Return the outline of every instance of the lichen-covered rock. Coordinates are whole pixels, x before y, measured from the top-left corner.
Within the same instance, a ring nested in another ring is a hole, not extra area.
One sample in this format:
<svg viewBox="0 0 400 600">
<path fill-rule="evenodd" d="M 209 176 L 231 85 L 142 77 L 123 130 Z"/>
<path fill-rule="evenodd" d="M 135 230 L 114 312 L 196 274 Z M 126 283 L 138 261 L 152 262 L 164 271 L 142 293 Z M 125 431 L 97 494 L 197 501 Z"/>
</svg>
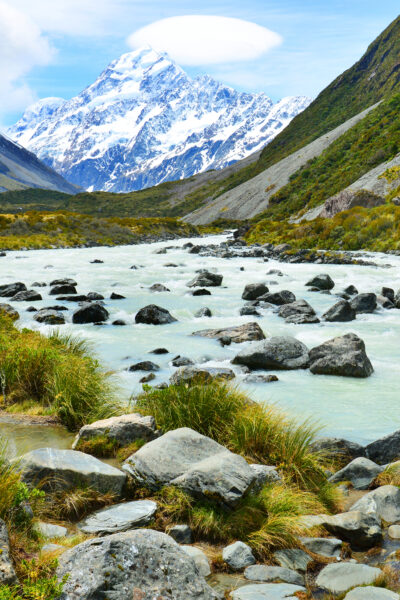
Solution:
<svg viewBox="0 0 400 600">
<path fill-rule="evenodd" d="M 33 319 L 38 322 L 46 324 L 55 325 L 65 324 L 65 319 L 61 312 L 55 310 L 43 308 L 35 313 Z"/>
<path fill-rule="evenodd" d="M 131 600 L 153 600 L 158 597 L 167 600 L 217 600 L 218 596 L 207 584 L 192 560 L 169 535 L 152 530 L 140 529 L 92 539 L 77 545 L 60 556 L 57 575 L 60 580 L 68 574 L 68 577 L 59 600 L 92 600 L 99 598 L 118 600 L 124 598 Z"/>
<path fill-rule="evenodd" d="M 4 315 L 8 317 L 12 320 L 18 320 L 20 315 L 19 315 L 18 311 L 13 308 L 10 304 L 4 303 L 0 303 L 0 316 Z"/>
<path fill-rule="evenodd" d="M 89 440 L 98 437 L 104 437 L 114 441 L 120 446 L 126 446 L 139 439 L 150 441 L 157 436 L 155 420 L 152 416 L 145 416 L 135 413 L 123 415 L 97 421 L 93 423 L 83 426 L 80 430 L 73 444 L 73 449 L 79 447 L 79 442 Z"/>
</svg>

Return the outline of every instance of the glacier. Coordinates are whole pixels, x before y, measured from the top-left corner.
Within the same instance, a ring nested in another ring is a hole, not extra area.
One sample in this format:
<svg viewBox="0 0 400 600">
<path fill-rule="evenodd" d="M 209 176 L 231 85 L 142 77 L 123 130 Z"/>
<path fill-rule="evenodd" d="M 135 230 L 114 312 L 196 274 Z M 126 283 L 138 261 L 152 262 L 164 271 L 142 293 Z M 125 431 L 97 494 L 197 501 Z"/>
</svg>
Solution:
<svg viewBox="0 0 400 600">
<path fill-rule="evenodd" d="M 265 93 L 249 93 L 239 92 L 205 75 L 192 78 L 166 54 L 146 47 L 124 54 L 109 64 L 95 81 L 73 99 L 45 98 L 28 107 L 20 120 L 6 131 L 12 139 L 36 154 L 41 160 L 64 176 L 68 181 L 88 190 L 102 190 L 114 192 L 129 192 L 153 186 L 163 182 L 182 179 L 212 169 L 221 169 L 260 150 L 278 134 L 295 116 L 309 105 L 312 99 L 302 96 L 284 98 L 275 104 Z"/>
</svg>

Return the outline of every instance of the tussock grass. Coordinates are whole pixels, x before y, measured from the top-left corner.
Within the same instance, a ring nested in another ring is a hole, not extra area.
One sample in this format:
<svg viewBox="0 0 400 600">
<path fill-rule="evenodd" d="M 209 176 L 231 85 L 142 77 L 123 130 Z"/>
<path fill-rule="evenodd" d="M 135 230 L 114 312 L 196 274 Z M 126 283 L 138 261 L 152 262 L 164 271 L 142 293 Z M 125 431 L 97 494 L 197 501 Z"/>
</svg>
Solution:
<svg viewBox="0 0 400 600">
<path fill-rule="evenodd" d="M 89 487 L 77 487 L 72 489 L 56 491 L 46 494 L 46 498 L 42 511 L 42 516 L 47 518 L 71 521 L 78 521 L 94 511 L 110 505 L 116 502 L 117 498 L 113 493 L 102 493 Z"/>
<path fill-rule="evenodd" d="M 340 503 L 340 492 L 328 482 L 323 468 L 324 464 L 322 456 L 311 451 L 311 444 L 315 438 L 318 428 L 309 421 L 299 422 L 290 418 L 273 406 L 256 404 L 238 389 L 225 384 L 212 383 L 208 385 L 172 386 L 163 390 L 149 390 L 137 398 L 134 409 L 141 413 L 153 415 L 159 428 L 166 431 L 182 427 L 189 427 L 215 440 L 233 451 L 242 455 L 249 461 L 275 466 L 284 474 L 286 483 L 316 495 L 328 511 L 338 508 Z"/>
<path fill-rule="evenodd" d="M 84 341 L 57 333 L 47 337 L 27 329 L 17 330 L 9 319 L 0 315 L 0 370 L 4 384 L 2 389 L 3 409 L 15 409 L 15 405 L 28 404 L 32 412 L 34 405 L 43 410 L 42 414 L 54 414 L 71 430 L 76 430 L 86 423 L 118 414 L 120 409 L 116 396 L 115 385 L 110 375 L 104 371 L 95 357 L 89 345 Z"/>
<path fill-rule="evenodd" d="M 377 476 L 373 482 L 371 487 L 377 487 L 385 485 L 392 485 L 400 487 L 400 461 L 396 461 L 388 466 Z"/>
</svg>

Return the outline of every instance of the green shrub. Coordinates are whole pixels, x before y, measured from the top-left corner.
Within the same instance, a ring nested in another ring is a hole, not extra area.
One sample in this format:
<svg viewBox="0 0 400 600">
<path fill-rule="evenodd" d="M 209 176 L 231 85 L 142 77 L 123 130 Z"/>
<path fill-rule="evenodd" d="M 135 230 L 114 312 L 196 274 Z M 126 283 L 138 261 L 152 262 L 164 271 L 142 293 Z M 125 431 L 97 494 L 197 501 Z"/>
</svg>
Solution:
<svg viewBox="0 0 400 600">
<path fill-rule="evenodd" d="M 62 592 L 63 586 L 67 579 L 67 576 L 59 583 L 55 574 L 57 566 L 57 560 L 53 559 L 48 561 L 44 559 L 35 560 L 21 562 L 20 569 L 21 584 L 18 586 L 0 586 L 0 600 L 57 600 Z"/>
</svg>

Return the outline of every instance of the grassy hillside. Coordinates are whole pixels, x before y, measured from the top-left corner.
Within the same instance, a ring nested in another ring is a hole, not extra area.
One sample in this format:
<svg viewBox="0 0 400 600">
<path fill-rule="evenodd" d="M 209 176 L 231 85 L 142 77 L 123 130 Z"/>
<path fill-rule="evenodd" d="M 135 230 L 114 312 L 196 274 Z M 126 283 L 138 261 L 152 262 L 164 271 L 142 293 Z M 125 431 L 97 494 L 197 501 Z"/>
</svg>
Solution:
<svg viewBox="0 0 400 600">
<path fill-rule="evenodd" d="M 84 245 L 109 245 L 132 244 L 165 234 L 181 237 L 199 234 L 198 230 L 193 226 L 171 218 L 136 219 L 132 218 L 102 218 L 65 212 L 43 212 L 31 211 L 23 214 L 0 214 L 0 249 L 10 249 L 15 250 L 23 248 L 33 249 L 57 247 L 78 247 Z"/>
</svg>

